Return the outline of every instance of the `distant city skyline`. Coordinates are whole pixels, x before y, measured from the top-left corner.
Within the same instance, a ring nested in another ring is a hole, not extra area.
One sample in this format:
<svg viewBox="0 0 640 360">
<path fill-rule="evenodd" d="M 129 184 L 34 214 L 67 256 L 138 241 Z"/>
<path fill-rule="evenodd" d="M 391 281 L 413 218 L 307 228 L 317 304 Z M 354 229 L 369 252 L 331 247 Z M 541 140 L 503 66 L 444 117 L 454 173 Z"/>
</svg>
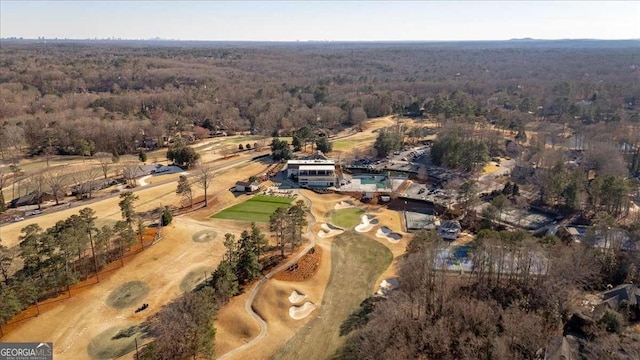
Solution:
<svg viewBox="0 0 640 360">
<path fill-rule="evenodd" d="M 0 37 L 79 39 L 154 39 L 237 41 L 420 41 L 505 40 L 516 38 L 556 39 L 640 39 L 640 2 L 588 1 L 549 2 L 543 1 L 336 1 L 52 1 L 25 1 L 1 0 L 0 5 Z"/>
</svg>

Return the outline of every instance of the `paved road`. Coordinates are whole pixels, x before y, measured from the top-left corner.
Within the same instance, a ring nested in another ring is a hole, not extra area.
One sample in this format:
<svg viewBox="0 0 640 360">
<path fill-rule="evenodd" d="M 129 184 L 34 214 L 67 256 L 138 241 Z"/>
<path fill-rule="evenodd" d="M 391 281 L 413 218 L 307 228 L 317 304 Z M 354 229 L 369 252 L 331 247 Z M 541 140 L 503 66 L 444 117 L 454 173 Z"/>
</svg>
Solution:
<svg viewBox="0 0 640 360">
<path fill-rule="evenodd" d="M 207 164 L 212 166 L 214 172 L 223 170 L 227 168 L 235 166 L 242 163 L 253 161 L 252 159 L 257 156 L 266 154 L 270 152 L 270 150 L 264 150 L 266 151 L 248 153 L 227 160 L 211 162 Z M 71 208 L 85 207 L 91 204 L 111 198 L 119 196 L 120 192 L 110 194 L 85 200 L 78 200 L 69 202 L 72 206 L 56 206 L 56 207 L 43 210 L 42 214 L 28 217 L 28 219 L 53 213 Z M 168 183 L 175 183 L 176 179 L 166 179 L 164 180 L 154 181 L 148 185 L 137 187 L 130 191 L 135 192 L 151 188 L 164 185 Z M 187 175 L 189 178 L 197 176 L 197 170 Z M 13 223 L 11 222 L 5 222 L 4 224 L 0 224 L 0 227 Z M 214 165 L 214 163 L 219 163 Z"/>
<path fill-rule="evenodd" d="M 253 309 L 253 303 L 257 294 L 264 283 L 273 276 L 279 272 L 289 267 L 294 264 L 305 255 L 315 246 L 316 242 L 315 234 L 313 232 L 313 227 L 316 221 L 316 220 L 310 210 L 311 208 L 311 203 L 310 199 L 301 194 L 308 208 L 311 219 L 308 226 L 307 232 L 310 242 L 304 249 L 293 258 L 271 271 L 257 282 L 252 288 L 244 305 L 245 311 L 259 324 L 260 332 L 256 337 L 243 345 L 226 353 L 218 359 L 222 360 L 230 358 L 237 354 L 250 348 L 263 339 L 267 334 L 268 330 L 267 323 Z"/>
</svg>

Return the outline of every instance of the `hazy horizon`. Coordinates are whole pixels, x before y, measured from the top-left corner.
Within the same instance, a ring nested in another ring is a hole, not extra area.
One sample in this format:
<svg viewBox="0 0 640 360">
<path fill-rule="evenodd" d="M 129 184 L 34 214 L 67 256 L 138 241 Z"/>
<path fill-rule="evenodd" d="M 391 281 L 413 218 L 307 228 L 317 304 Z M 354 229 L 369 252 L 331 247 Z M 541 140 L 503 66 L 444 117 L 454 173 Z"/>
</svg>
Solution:
<svg viewBox="0 0 640 360">
<path fill-rule="evenodd" d="M 563 2 L 419 1 L 353 1 L 345 2 L 323 1 L 314 2 L 296 1 L 233 2 L 219 1 L 187 1 L 181 2 L 159 1 L 97 1 L 93 2 L 67 1 L 23 1 L 3 0 L 0 4 L 0 37 L 36 39 L 42 37 L 49 39 L 109 39 L 116 38 L 132 40 L 154 39 L 190 41 L 269 41 L 278 42 L 301 41 L 347 41 L 351 42 L 390 41 L 493 41 L 528 38 L 545 40 L 572 39 L 623 40 L 640 38 L 640 2 L 578 1 Z"/>
</svg>

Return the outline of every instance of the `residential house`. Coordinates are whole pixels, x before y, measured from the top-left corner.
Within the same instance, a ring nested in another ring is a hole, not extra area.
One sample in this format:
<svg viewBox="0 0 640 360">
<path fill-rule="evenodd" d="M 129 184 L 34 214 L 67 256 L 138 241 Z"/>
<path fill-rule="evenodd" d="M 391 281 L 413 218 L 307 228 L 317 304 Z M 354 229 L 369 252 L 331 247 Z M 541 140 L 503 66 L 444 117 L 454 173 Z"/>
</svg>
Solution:
<svg viewBox="0 0 640 360">
<path fill-rule="evenodd" d="M 455 240 L 460 234 L 461 230 L 461 226 L 459 222 L 454 220 L 446 220 L 441 222 L 441 223 L 437 230 L 439 236 L 446 240 Z"/>
<path fill-rule="evenodd" d="M 238 192 L 247 192 L 252 193 L 260 190 L 260 185 L 257 181 L 249 182 L 242 181 L 238 181 L 235 185 L 235 191 Z"/>
</svg>

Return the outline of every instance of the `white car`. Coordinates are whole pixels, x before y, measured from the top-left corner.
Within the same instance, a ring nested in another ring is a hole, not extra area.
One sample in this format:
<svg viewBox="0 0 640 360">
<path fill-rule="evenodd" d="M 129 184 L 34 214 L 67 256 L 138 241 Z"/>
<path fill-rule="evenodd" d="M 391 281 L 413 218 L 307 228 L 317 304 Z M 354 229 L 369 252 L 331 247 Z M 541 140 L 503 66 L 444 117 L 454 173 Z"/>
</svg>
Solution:
<svg viewBox="0 0 640 360">
<path fill-rule="evenodd" d="M 17 217 L 13 219 L 13 222 L 18 222 L 24 220 L 24 217 Z"/>
</svg>

